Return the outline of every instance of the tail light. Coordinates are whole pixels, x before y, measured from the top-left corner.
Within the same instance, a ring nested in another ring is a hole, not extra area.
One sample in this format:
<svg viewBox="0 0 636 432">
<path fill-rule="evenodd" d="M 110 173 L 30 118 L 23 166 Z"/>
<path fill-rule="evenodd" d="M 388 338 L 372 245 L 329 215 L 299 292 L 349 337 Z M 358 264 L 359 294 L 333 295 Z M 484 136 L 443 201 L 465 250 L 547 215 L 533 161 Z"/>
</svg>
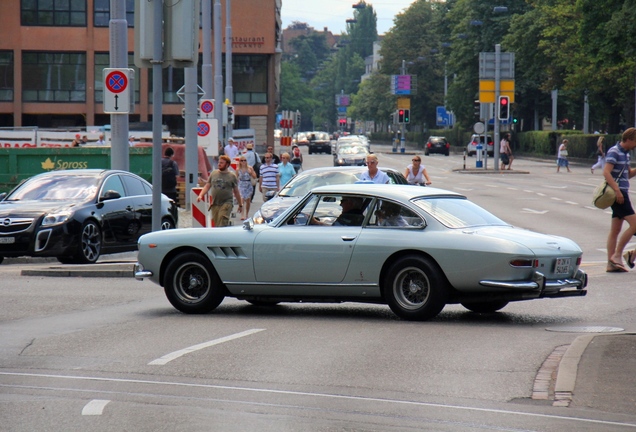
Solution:
<svg viewBox="0 0 636 432">
<path fill-rule="evenodd" d="M 582 261 L 582 256 L 579 256 L 576 261 L 576 265 L 579 266 L 581 265 Z"/>
<path fill-rule="evenodd" d="M 514 259 L 509 262 L 510 266 L 514 267 L 523 268 L 537 268 L 538 266 L 538 260 L 536 259 L 525 259 L 517 258 L 519 259 Z"/>
</svg>

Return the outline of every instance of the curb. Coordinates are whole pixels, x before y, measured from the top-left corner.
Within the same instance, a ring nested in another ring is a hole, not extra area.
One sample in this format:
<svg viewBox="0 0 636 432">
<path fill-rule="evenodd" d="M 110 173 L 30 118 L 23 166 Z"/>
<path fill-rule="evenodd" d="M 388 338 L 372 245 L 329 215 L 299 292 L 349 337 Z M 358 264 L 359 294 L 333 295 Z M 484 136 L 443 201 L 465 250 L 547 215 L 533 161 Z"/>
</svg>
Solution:
<svg viewBox="0 0 636 432">
<path fill-rule="evenodd" d="M 577 337 L 574 341 L 567 349 L 559 363 L 554 391 L 554 399 L 553 406 L 557 406 L 568 407 L 572 400 L 572 396 L 574 392 L 578 370 L 578 365 L 583 354 L 589 344 L 595 337 L 600 335 L 592 334 L 594 335 L 582 335 Z"/>
<path fill-rule="evenodd" d="M 23 269 L 20 276 L 36 276 L 59 277 L 79 277 L 112 278 L 134 278 L 133 270 L 134 266 L 133 262 L 125 263 L 106 263 L 94 265 L 74 266 L 52 266 L 47 268 L 33 269 Z"/>
</svg>

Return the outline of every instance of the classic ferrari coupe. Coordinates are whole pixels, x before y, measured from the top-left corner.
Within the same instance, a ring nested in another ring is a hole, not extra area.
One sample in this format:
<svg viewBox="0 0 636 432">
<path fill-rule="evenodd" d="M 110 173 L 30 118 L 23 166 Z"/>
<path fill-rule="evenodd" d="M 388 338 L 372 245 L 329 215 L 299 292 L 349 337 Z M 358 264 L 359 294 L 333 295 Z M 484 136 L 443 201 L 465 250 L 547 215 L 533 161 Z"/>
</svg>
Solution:
<svg viewBox="0 0 636 432">
<path fill-rule="evenodd" d="M 358 302 L 387 304 L 396 315 L 406 320 L 428 320 L 439 314 L 446 304 L 459 303 L 473 312 L 494 313 L 513 301 L 586 295 L 587 276 L 580 268 L 582 251 L 576 243 L 566 238 L 538 233 L 511 226 L 459 194 L 440 189 L 395 185 L 347 184 L 315 188 L 268 224 L 255 224 L 249 219 L 240 226 L 221 228 L 189 228 L 148 233 L 140 238 L 135 275 L 137 279 L 148 278 L 163 287 L 170 303 L 183 313 L 206 313 L 212 311 L 228 296 L 259 305 L 273 306 L 282 302 Z"/>
</svg>

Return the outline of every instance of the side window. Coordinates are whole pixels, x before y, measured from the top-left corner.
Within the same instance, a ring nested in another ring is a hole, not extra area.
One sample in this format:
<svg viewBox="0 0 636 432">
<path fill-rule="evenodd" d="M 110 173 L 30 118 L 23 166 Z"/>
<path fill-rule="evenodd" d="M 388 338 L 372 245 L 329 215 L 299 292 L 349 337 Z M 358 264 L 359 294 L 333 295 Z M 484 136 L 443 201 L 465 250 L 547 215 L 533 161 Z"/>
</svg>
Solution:
<svg viewBox="0 0 636 432">
<path fill-rule="evenodd" d="M 294 213 L 290 215 L 285 223 L 288 225 L 308 225 L 313 215 L 314 210 L 318 201 L 318 196 L 314 196 L 309 199 L 301 209 Z"/>
<path fill-rule="evenodd" d="M 108 191 L 115 191 L 119 193 L 121 197 L 125 197 L 126 193 L 123 185 L 119 175 L 110 175 L 104 183 L 101 191 L 100 196 L 102 196 Z"/>
<path fill-rule="evenodd" d="M 405 228 L 412 227 L 420 227 L 424 226 L 422 219 L 415 213 L 399 204 L 385 200 L 384 201 L 378 200 L 376 203 L 374 210 L 369 221 L 369 225 L 384 227 L 401 227 Z"/>
<path fill-rule="evenodd" d="M 125 185 L 128 192 L 127 195 L 130 196 L 137 196 L 146 195 L 143 183 L 140 180 L 129 175 L 125 175 L 120 177 L 122 177 Z"/>
</svg>

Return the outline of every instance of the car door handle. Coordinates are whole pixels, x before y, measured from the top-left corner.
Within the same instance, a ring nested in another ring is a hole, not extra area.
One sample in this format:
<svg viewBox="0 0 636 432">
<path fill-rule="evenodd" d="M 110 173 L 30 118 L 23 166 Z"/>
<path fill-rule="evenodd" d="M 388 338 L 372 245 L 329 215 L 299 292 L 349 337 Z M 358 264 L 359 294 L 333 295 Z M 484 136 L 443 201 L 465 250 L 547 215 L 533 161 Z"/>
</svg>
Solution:
<svg viewBox="0 0 636 432">
<path fill-rule="evenodd" d="M 355 240 L 356 236 L 348 236 L 344 235 L 340 238 L 344 241 L 351 241 Z"/>
</svg>

